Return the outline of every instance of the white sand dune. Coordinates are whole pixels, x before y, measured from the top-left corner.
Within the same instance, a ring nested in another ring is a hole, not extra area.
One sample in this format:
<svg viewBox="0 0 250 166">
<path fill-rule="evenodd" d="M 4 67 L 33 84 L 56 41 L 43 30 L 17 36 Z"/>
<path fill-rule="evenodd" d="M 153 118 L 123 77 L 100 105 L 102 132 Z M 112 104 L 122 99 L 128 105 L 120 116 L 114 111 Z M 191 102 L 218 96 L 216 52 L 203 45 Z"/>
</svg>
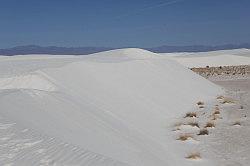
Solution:
<svg viewBox="0 0 250 166">
<path fill-rule="evenodd" d="M 219 56 L 215 56 L 197 57 L 180 57 L 182 58 L 176 57 L 172 59 L 176 60 L 179 63 L 185 66 L 190 67 L 204 67 L 208 66 L 212 67 L 225 66 L 231 66 L 246 65 L 250 65 L 250 57 L 246 57 L 233 55 L 217 55 Z"/>
<path fill-rule="evenodd" d="M 172 125 L 189 110 L 193 110 L 197 101 L 209 101 L 217 95 L 223 92 L 221 88 L 199 76 L 173 60 L 141 49 L 120 49 L 82 57 L 69 56 L 57 57 L 34 57 L 30 56 L 1 58 L 0 63 L 0 114 L 2 118 L 0 122 L 2 126 L 14 123 L 11 128 L 0 129 L 3 133 L 2 140 L 0 147 L 0 165 L 8 164 L 19 165 L 38 165 L 45 162 L 49 165 L 94 165 L 107 166 L 118 165 L 141 166 L 194 165 L 194 162 L 190 162 L 185 159 L 187 148 L 176 142 L 171 131 Z M 29 134 L 24 136 L 19 128 L 25 129 Z M 209 165 L 210 161 L 203 160 L 202 164 Z M 9 146 L 13 141 L 15 146 Z M 30 155 L 24 155 L 28 150 Z M 57 140 L 52 144 L 51 139 Z M 7 118 L 8 123 L 2 121 Z M 11 155 L 6 158 L 6 154 Z M 23 148 L 27 146 L 31 148 Z"/>
<path fill-rule="evenodd" d="M 181 64 L 188 67 L 202 67 L 211 66 L 215 67 L 222 66 L 229 66 L 246 65 L 250 65 L 250 50 L 246 49 L 238 49 L 234 50 L 228 50 L 214 51 L 208 52 L 188 53 L 168 53 L 160 54 L 166 56 L 167 56 Z"/>
</svg>

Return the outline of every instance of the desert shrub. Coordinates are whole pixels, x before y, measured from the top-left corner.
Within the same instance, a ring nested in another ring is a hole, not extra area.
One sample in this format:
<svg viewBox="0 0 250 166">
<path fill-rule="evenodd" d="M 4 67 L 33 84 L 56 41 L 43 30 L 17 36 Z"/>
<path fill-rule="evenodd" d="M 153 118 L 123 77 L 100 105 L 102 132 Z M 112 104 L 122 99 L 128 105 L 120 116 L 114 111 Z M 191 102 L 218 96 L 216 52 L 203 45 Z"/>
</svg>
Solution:
<svg viewBox="0 0 250 166">
<path fill-rule="evenodd" d="M 234 126 L 239 125 L 240 127 L 241 123 L 240 121 L 237 121 L 233 123 Z"/>
<path fill-rule="evenodd" d="M 211 128 L 215 127 L 215 124 L 212 122 L 207 122 L 205 126 L 205 128 Z"/>
<path fill-rule="evenodd" d="M 199 124 L 197 123 L 199 122 L 188 122 L 187 125 L 189 125 L 193 127 L 197 127 L 200 128 Z"/>
<path fill-rule="evenodd" d="M 206 129 L 201 129 L 199 133 L 197 134 L 200 135 L 208 135 L 209 133 L 210 132 Z"/>
<path fill-rule="evenodd" d="M 220 114 L 213 114 L 211 117 L 213 118 L 211 120 L 224 119 L 218 115 Z"/>
<path fill-rule="evenodd" d="M 194 137 L 189 134 L 184 134 L 180 135 L 177 139 L 177 140 L 184 141 L 188 140 L 189 139 L 194 139 L 192 138 Z"/>
<path fill-rule="evenodd" d="M 224 96 L 218 96 L 217 99 L 224 99 Z"/>
<path fill-rule="evenodd" d="M 195 112 L 190 112 L 186 113 L 185 119 L 187 117 L 197 117 L 197 113 Z"/>
<path fill-rule="evenodd" d="M 198 103 L 197 101 L 197 105 L 199 105 L 197 106 L 204 105 L 204 102 L 199 101 Z"/>
<path fill-rule="evenodd" d="M 197 159 L 201 159 L 201 157 L 200 153 L 193 153 L 189 154 L 187 157 L 186 155 L 186 159 L 197 160 Z"/>
<path fill-rule="evenodd" d="M 233 99 L 229 98 L 224 98 L 222 102 L 222 104 L 230 104 L 234 103 Z"/>
<path fill-rule="evenodd" d="M 213 114 L 215 115 L 219 115 L 220 113 L 220 111 L 219 110 L 215 110 Z"/>
</svg>

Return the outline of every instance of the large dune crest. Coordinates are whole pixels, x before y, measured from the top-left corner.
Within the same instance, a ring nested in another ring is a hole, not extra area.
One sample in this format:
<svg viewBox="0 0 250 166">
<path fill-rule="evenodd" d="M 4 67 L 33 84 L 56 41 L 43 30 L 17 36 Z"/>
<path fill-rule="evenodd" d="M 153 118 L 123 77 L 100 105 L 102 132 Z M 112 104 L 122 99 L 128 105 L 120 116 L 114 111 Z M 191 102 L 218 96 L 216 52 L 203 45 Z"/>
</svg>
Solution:
<svg viewBox="0 0 250 166">
<path fill-rule="evenodd" d="M 148 166 L 184 165 L 186 158 L 179 158 L 178 154 L 182 154 L 181 147 L 177 147 L 168 128 L 173 124 L 177 117 L 184 115 L 188 110 L 192 109 L 198 100 L 208 101 L 223 91 L 219 87 L 190 71 L 185 67 L 170 59 L 151 52 L 139 49 L 123 49 L 104 52 L 83 57 L 66 56 L 53 60 L 53 57 L 45 59 L 33 59 L 32 64 L 39 64 L 40 68 L 31 68 L 27 62 L 30 58 L 18 60 L 13 57 L 8 59 L 13 66 L 9 72 L 7 68 L 3 69 L 8 73 L 8 78 L 0 76 L 0 85 L 4 85 L 0 92 L 0 105 L 1 115 L 8 119 L 25 127 L 78 147 L 83 150 L 96 154 L 96 165 L 115 165 Z M 22 66 L 25 76 L 20 77 L 20 71 L 16 74 L 14 69 Z M 104 157 L 113 162 L 102 162 L 98 160 Z M 31 74 L 37 72 L 51 80 L 49 81 L 43 77 Z M 84 159 L 83 166 L 95 159 Z M 36 95 L 29 95 L 34 91 Z"/>
</svg>

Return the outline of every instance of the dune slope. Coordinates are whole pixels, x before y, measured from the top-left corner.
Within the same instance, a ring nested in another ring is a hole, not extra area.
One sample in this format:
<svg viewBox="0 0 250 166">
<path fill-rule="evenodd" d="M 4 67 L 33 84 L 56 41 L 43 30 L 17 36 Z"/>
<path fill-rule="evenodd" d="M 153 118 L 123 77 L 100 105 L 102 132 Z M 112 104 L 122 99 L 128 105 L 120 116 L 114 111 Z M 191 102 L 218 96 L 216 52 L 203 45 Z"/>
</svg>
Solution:
<svg viewBox="0 0 250 166">
<path fill-rule="evenodd" d="M 180 158 L 181 148 L 177 146 L 169 131 L 176 118 L 184 115 L 187 111 L 192 109 L 198 100 L 207 101 L 223 91 L 218 87 L 172 60 L 141 49 L 121 49 L 80 57 L 69 56 L 65 57 L 37 58 L 33 59 L 29 56 L 23 58 L 15 57 L 0 59 L 0 86 L 0 116 L 26 129 L 45 137 L 42 142 L 48 142 L 47 137 L 57 140 L 63 144 L 70 144 L 83 153 L 73 153 L 54 158 L 53 162 L 62 165 L 76 158 L 80 165 L 121 165 L 140 166 L 192 165 L 192 163 L 186 162 L 184 158 Z M 19 157 L 15 152 L 9 160 L 0 160 L 1 164 L 13 163 L 15 164 L 26 159 Z M 67 149 L 61 148 L 55 144 L 53 152 L 46 153 L 53 157 L 55 152 L 59 151 L 66 154 Z M 27 161 L 24 165 L 38 165 L 37 159 Z M 41 154 L 40 160 L 44 161 L 45 156 Z M 19 138 L 17 133 L 16 139 Z"/>
</svg>

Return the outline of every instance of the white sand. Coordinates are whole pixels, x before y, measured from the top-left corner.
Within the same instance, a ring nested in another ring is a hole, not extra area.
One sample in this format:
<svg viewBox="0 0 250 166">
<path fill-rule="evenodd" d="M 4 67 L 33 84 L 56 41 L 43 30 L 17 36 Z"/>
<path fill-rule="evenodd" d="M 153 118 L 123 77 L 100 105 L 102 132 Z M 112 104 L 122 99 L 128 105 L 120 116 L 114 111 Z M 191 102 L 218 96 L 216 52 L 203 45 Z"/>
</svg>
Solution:
<svg viewBox="0 0 250 166">
<path fill-rule="evenodd" d="M 172 54 L 166 53 L 162 54 L 162 55 L 170 58 L 185 66 L 190 68 L 197 67 L 204 67 L 209 66 L 213 67 L 226 66 L 248 65 L 250 65 L 250 50 L 246 49 L 238 49 L 234 50 L 228 50 L 216 51 L 208 52 L 188 53 L 170 53 Z"/>
<path fill-rule="evenodd" d="M 250 78 L 244 78 L 246 79 L 227 80 L 215 81 L 215 83 L 225 88 L 226 88 L 228 95 L 236 99 L 237 103 L 234 105 L 225 107 L 223 112 L 225 117 L 222 121 L 218 129 L 211 138 L 211 142 L 214 142 L 210 148 L 213 149 L 215 158 L 220 159 L 220 165 L 234 165 L 245 166 L 249 165 L 250 161 L 250 145 L 249 147 L 250 141 Z M 232 126 L 236 122 L 240 122 L 241 126 Z M 243 105 L 243 109 L 239 108 Z"/>
<path fill-rule="evenodd" d="M 249 80 L 225 81 L 216 81 L 216 85 L 194 73 L 171 58 L 139 49 L 124 49 L 105 52 L 83 57 L 69 56 L 28 56 L 0 57 L 0 165 L 28 166 L 45 165 L 60 165 L 119 166 L 215 166 L 248 166 L 250 157 L 249 145 L 250 141 L 249 120 Z M 226 61 L 214 55 L 215 59 L 208 59 L 221 65 L 230 63 L 235 64 L 242 63 L 242 59 L 237 57 L 233 54 L 241 54 L 247 57 L 247 51 L 235 50 L 230 53 L 231 61 Z M 209 135 L 198 135 L 200 129 L 204 128 L 207 122 L 211 121 L 215 105 L 219 105 L 220 115 L 215 121 L 216 127 L 209 129 Z M 233 104 L 224 104 L 215 98 L 220 94 L 237 99 Z M 199 154 L 200 158 L 194 160 L 185 158 L 194 153 Z M 189 112 L 194 112 L 197 117 L 189 118 L 183 118 Z M 189 139 L 185 141 L 178 140 L 183 134 L 190 135 Z M 199 100 L 205 103 L 201 108 L 196 104 Z M 231 125 L 237 121 L 241 121 L 241 126 Z M 190 125 L 191 121 L 198 123 L 199 127 Z M 219 85 L 228 88 L 227 95 L 223 89 Z M 200 58 L 192 64 L 202 63 Z M 217 54 L 217 51 L 210 54 Z M 242 104 L 243 109 L 239 110 Z"/>
<path fill-rule="evenodd" d="M 179 166 L 201 164 L 194 161 L 189 161 L 184 157 L 193 151 L 188 144 L 184 146 L 175 139 L 176 135 L 172 130 L 175 122 L 187 112 L 197 109 L 196 102 L 201 101 L 212 102 L 216 95 L 224 92 L 219 87 L 189 70 L 172 60 L 144 50 L 136 49 L 127 49 L 106 52 L 84 57 L 68 56 L 63 57 L 45 56 L 25 56 L 9 57 L 0 59 L 0 111 L 2 130 L 0 138 L 0 165 L 22 165 L 26 166 L 33 165 L 61 165 L 80 165 L 107 166 L 118 165 L 141 166 L 159 166 L 174 165 Z M 202 165 L 210 165 L 214 161 L 203 158 Z M 28 135 L 22 134 L 23 129 Z"/>
</svg>

